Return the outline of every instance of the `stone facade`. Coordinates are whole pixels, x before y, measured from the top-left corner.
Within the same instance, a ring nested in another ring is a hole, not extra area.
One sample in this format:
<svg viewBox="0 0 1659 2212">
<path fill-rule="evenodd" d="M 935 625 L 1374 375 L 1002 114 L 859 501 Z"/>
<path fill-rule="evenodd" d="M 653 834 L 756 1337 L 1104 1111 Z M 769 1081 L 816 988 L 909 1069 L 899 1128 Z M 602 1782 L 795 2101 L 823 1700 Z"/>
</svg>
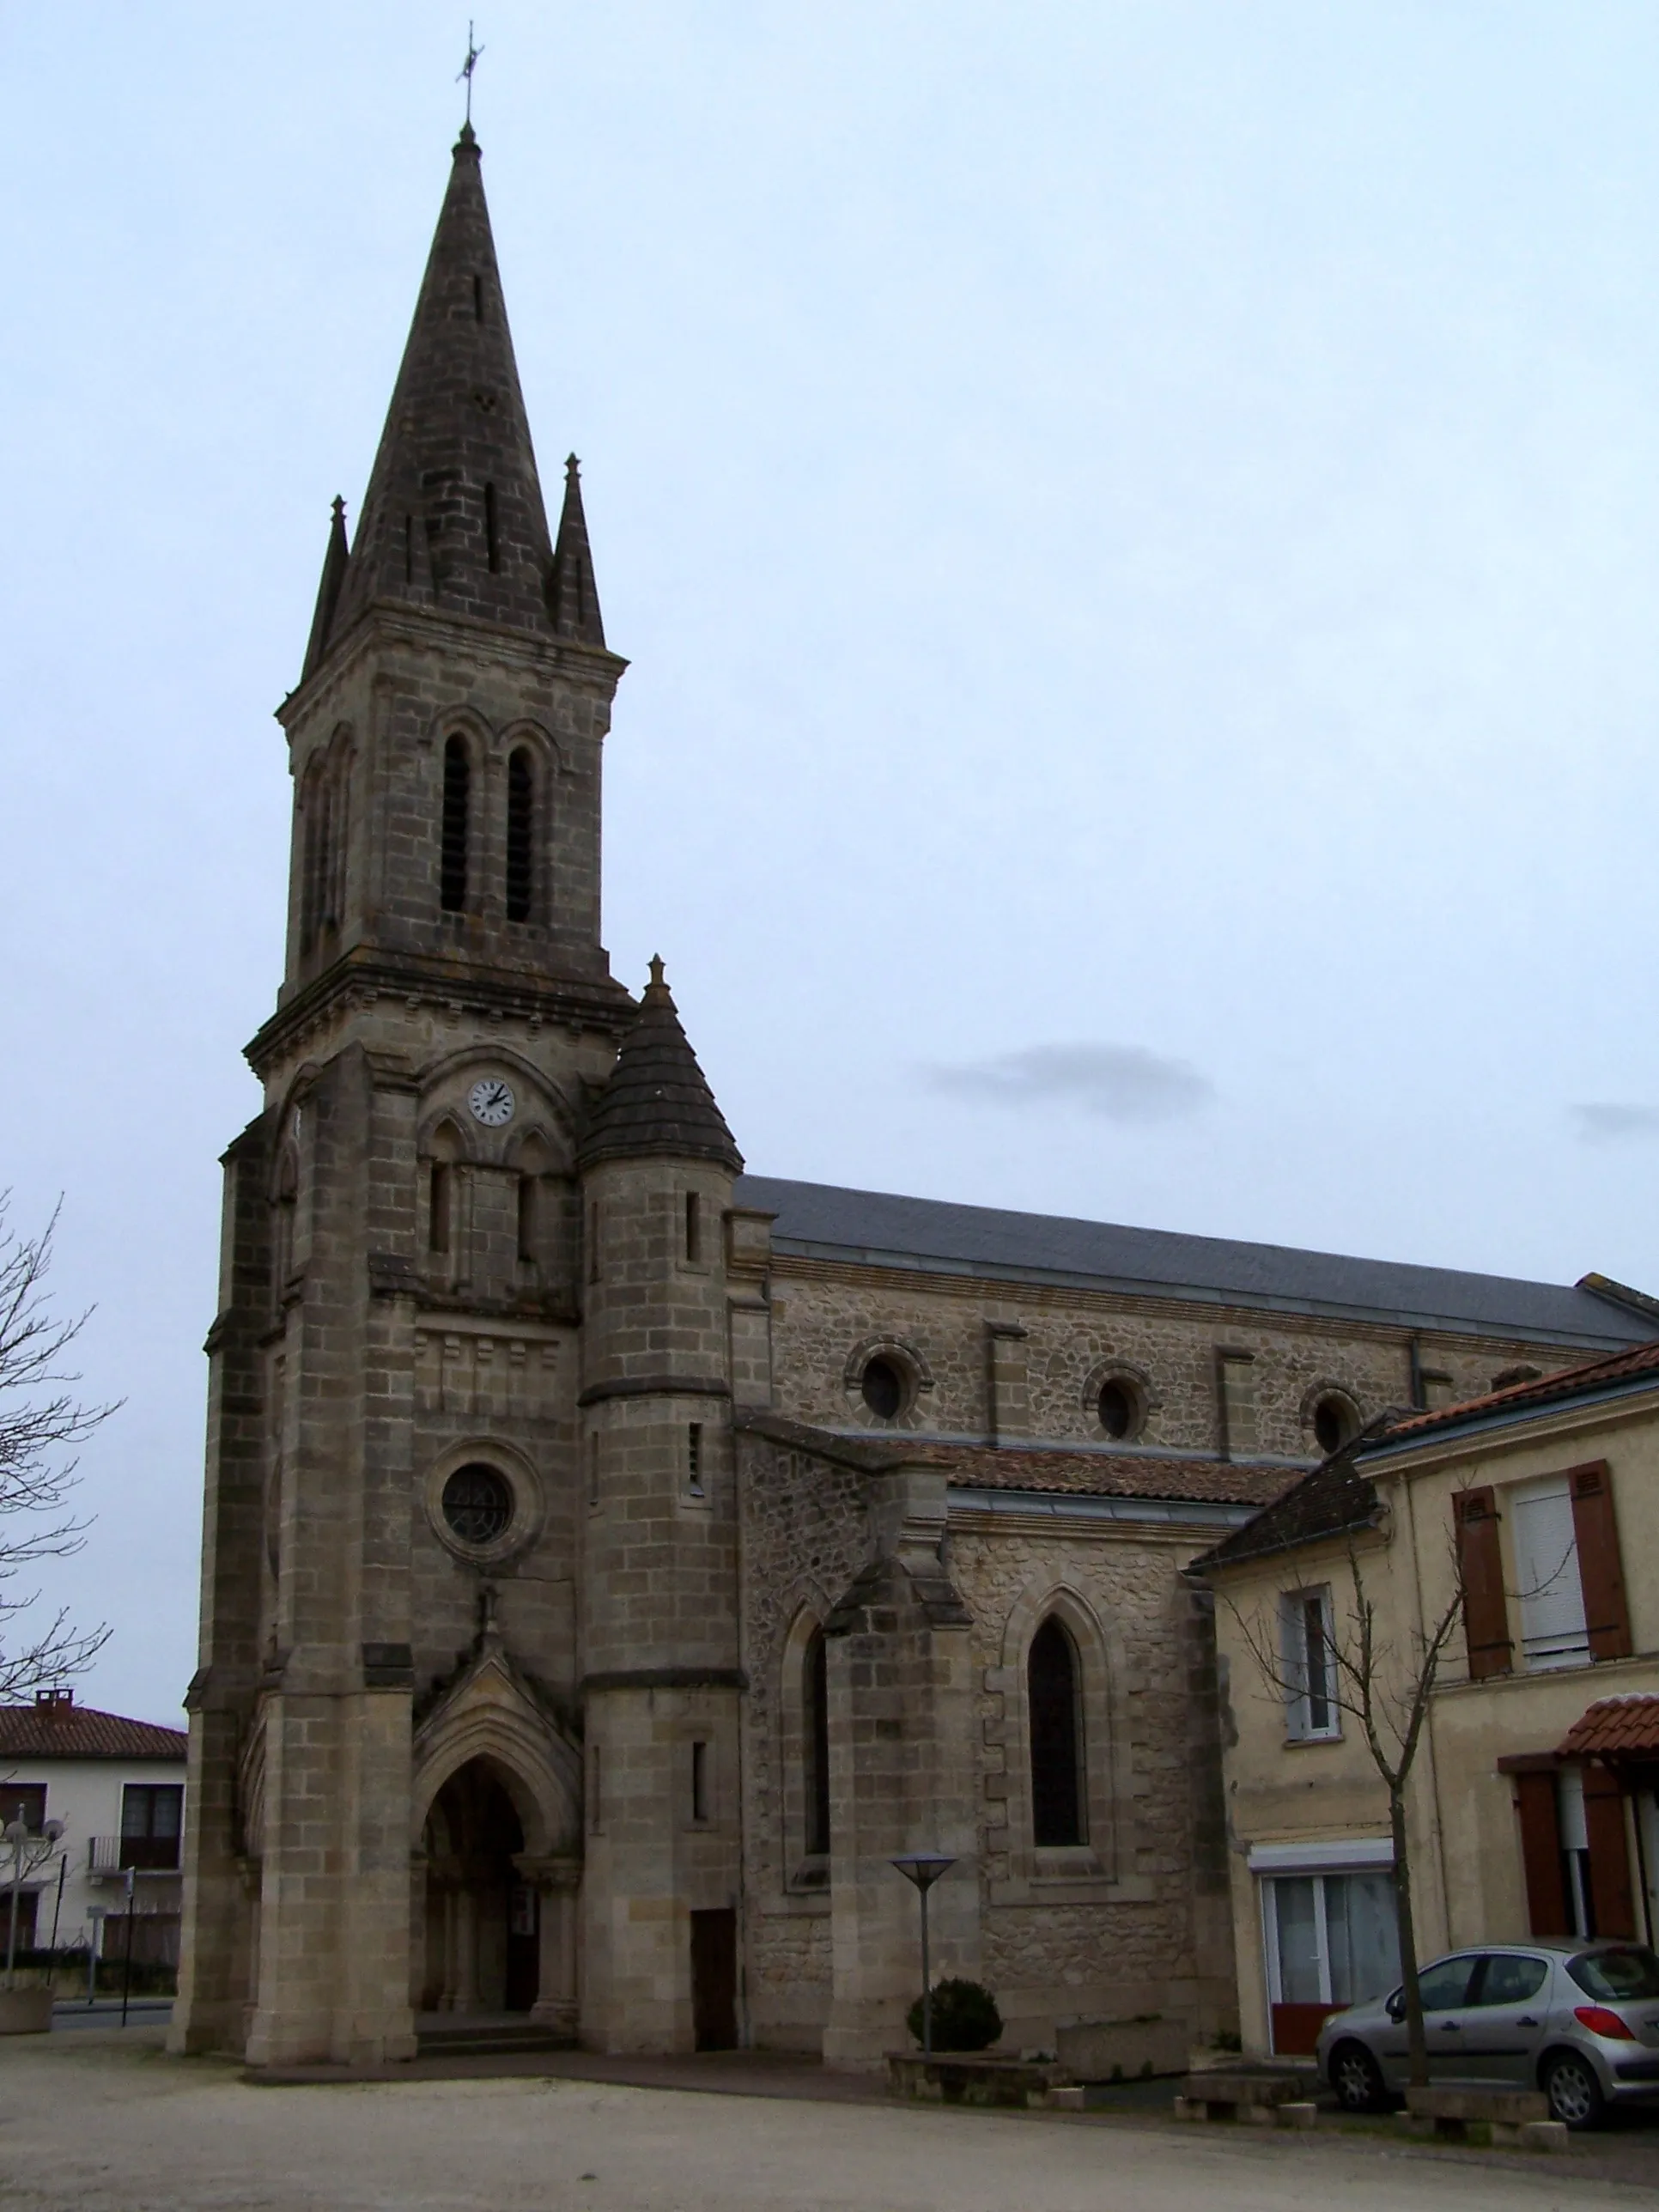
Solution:
<svg viewBox="0 0 1659 2212">
<path fill-rule="evenodd" d="M 295 787 L 287 964 L 276 1012 L 249 1048 L 264 1108 L 226 1152 L 223 1266 L 210 1357 L 200 1666 L 192 1685 L 185 1956 L 175 2046 L 240 2051 L 253 2065 L 409 2057 L 422 2013 L 520 2013 L 608 2050 L 770 2042 L 866 2065 L 897 2040 L 917 1982 L 915 1896 L 890 1861 L 926 1849 L 956 1862 L 933 1896 L 935 1966 L 992 1983 L 1013 2046 L 1051 2046 L 1063 2027 L 1153 2015 L 1201 2037 L 1235 2020 L 1212 1623 L 1180 1571 L 1316 1457 L 1324 1425 L 1622 1340 L 1641 1328 L 1586 1294 L 1443 1279 L 1447 1304 L 1374 1290 L 1321 1301 L 1278 1279 L 1296 1255 L 1255 1255 L 1248 1294 L 1212 1274 L 964 1263 L 920 1215 L 902 1251 L 871 1227 L 826 1241 L 801 1231 L 802 1190 L 748 1178 L 656 968 L 637 1004 L 611 976 L 599 927 L 601 757 L 623 662 L 605 647 L 574 462 L 557 532 L 547 529 L 470 132 L 464 135 L 355 544 L 337 512 L 301 682 L 282 708 Z"/>
</svg>

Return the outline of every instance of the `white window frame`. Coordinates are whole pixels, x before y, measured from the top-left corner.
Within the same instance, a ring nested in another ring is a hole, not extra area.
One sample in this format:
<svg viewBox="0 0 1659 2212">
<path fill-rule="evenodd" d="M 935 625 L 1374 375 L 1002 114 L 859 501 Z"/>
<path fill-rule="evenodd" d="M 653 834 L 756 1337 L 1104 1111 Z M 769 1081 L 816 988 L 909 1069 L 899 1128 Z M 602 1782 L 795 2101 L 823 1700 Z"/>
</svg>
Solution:
<svg viewBox="0 0 1659 2212">
<path fill-rule="evenodd" d="M 1292 1588 L 1279 1594 L 1280 1642 L 1285 1679 L 1285 1721 L 1287 1739 L 1294 1742 L 1335 1741 L 1342 1736 L 1342 1715 L 1337 1701 L 1338 1676 L 1334 1658 L 1334 1624 L 1331 1590 L 1328 1586 Z M 1325 1656 L 1324 1698 L 1328 1717 L 1322 1724 L 1314 1725 L 1306 1632 L 1308 1609 L 1316 1603 L 1319 1607 Z"/>
<path fill-rule="evenodd" d="M 1264 1975 L 1270 2008 L 1285 2002 L 1282 1993 L 1278 1922 L 1277 1882 L 1279 1879 L 1312 1880 L 1314 1887 L 1316 1954 L 1321 2004 L 1332 2005 L 1329 1940 L 1326 1899 L 1326 1879 L 1360 1871 L 1391 1870 L 1394 1862 L 1392 1843 L 1385 1839 L 1344 1839 L 1322 1846 L 1289 1845 L 1255 1847 L 1249 1853 L 1249 1867 L 1260 1883 Z"/>
<path fill-rule="evenodd" d="M 1582 1577 L 1569 1478 L 1564 1474 L 1509 1486 L 1503 1500 L 1510 1515 L 1521 1634 L 1519 1638 L 1522 1671 L 1528 1673 L 1553 1672 L 1591 1664 L 1592 1656 L 1583 1607 Z M 1520 1511 L 1527 1504 L 1546 1500 L 1565 1503 L 1569 1538 L 1560 1560 L 1535 1563 L 1547 1569 L 1547 1579 L 1541 1586 L 1531 1587 L 1521 1555 Z M 1546 1590 L 1557 1591 L 1557 1595 L 1577 1601 L 1577 1627 L 1540 1629 L 1535 1607 Z"/>
</svg>

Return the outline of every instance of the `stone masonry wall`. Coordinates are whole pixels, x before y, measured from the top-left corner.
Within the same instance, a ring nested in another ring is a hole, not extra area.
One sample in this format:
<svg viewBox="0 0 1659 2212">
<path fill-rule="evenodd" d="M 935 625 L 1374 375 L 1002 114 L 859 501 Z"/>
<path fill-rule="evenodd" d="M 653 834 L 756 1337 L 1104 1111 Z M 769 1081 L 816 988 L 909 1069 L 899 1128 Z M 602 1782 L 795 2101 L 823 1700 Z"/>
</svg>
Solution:
<svg viewBox="0 0 1659 2212">
<path fill-rule="evenodd" d="M 1207 1453 L 1221 1445 L 1216 1359 L 1219 1349 L 1247 1351 L 1257 1420 L 1254 1449 L 1270 1456 L 1309 1460 L 1318 1455 L 1311 1425 L 1314 1403 L 1325 1389 L 1346 1391 L 1364 1417 L 1411 1401 L 1411 1332 L 1374 1324 L 1276 1316 L 1046 1286 L 933 1279 L 901 1272 L 801 1261 L 784 1255 L 773 1259 L 774 1363 L 779 1410 L 826 1428 L 880 1427 L 847 1376 L 861 1346 L 890 1341 L 909 1352 L 920 1383 L 896 1428 L 979 1437 L 991 1433 L 987 1322 L 1015 1321 L 1023 1329 L 1030 1434 L 1054 1441 L 1105 1443 L 1097 1407 L 1100 1382 L 1110 1372 L 1125 1371 L 1142 1385 L 1148 1411 L 1138 1442 Z M 1453 1396 L 1479 1395 L 1506 1368 L 1524 1362 L 1547 1372 L 1584 1355 L 1568 1348 L 1510 1340 L 1425 1334 L 1419 1339 L 1421 1365 L 1449 1377 Z"/>
</svg>

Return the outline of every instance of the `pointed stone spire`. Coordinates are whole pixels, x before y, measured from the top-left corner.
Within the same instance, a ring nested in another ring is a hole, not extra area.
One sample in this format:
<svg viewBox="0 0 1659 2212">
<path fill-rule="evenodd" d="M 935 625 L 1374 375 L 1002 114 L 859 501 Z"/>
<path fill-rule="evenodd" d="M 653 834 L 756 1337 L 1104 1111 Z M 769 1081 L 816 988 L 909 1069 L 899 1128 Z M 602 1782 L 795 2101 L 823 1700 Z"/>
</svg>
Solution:
<svg viewBox="0 0 1659 2212">
<path fill-rule="evenodd" d="M 605 638 L 582 501 L 579 460 L 574 453 L 567 457 L 565 493 L 555 548 L 548 605 L 556 631 L 562 637 L 603 647 Z"/>
<path fill-rule="evenodd" d="M 331 634 L 349 558 L 344 516 L 345 504 L 343 497 L 337 495 L 332 503 L 332 518 L 301 681 L 309 677 L 323 658 Z"/>
<path fill-rule="evenodd" d="M 334 635 L 374 599 L 389 598 L 546 633 L 551 629 L 552 547 L 502 295 L 475 137 L 469 124 L 462 131 L 337 611 Z"/>
<path fill-rule="evenodd" d="M 593 1109 L 579 1153 L 584 1168 L 603 1159 L 647 1157 L 712 1159 L 740 1174 L 743 1160 L 682 1027 L 659 957 L 653 957 L 637 1017 L 623 1038 L 617 1061 Z"/>
</svg>

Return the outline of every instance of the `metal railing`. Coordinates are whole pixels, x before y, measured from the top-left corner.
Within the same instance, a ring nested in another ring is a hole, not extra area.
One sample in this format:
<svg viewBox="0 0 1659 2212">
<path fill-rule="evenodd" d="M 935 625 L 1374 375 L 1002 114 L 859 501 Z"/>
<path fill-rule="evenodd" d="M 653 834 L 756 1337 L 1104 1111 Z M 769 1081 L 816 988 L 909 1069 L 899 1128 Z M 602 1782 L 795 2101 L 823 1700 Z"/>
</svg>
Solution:
<svg viewBox="0 0 1659 2212">
<path fill-rule="evenodd" d="M 180 1839 L 177 1837 L 92 1837 L 88 1848 L 88 1870 L 94 1875 L 115 1875 L 131 1869 L 141 1872 L 178 1872 L 180 1865 Z"/>
</svg>

